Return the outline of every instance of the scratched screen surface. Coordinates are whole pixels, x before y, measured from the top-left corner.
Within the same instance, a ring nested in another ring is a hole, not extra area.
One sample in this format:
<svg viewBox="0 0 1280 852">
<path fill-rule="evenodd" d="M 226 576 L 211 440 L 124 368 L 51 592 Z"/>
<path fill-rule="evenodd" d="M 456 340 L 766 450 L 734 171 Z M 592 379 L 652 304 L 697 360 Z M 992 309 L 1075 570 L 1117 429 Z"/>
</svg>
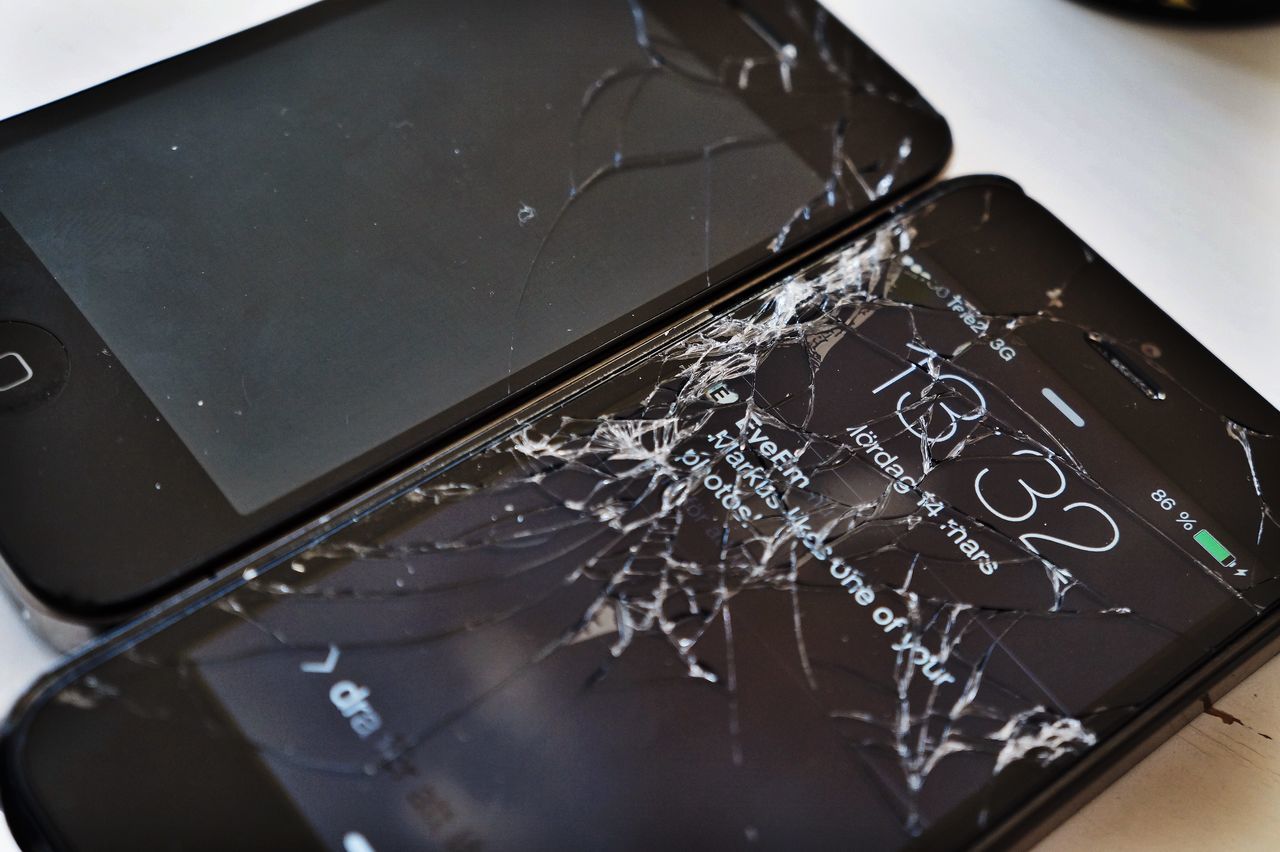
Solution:
<svg viewBox="0 0 1280 852">
<path fill-rule="evenodd" d="M 404 491 L 401 496 L 275 567 L 251 570 L 217 603 L 93 669 L 41 711 L 51 733 L 91 729 L 106 737 L 185 724 L 213 744 L 242 739 L 328 849 L 386 849 L 964 847 L 1108 737 L 1174 681 L 1274 604 L 1277 525 L 1266 498 L 1280 472 L 1274 410 L 1230 382 L 1192 343 L 1064 228 L 1013 188 L 977 183 L 941 195 Z M 65 790 L 65 774 L 50 764 L 42 783 L 51 803 Z M 201 837 L 226 837 L 226 826 L 200 825 Z M 119 802 L 144 808 L 123 781 Z"/>
<path fill-rule="evenodd" d="M 646 306 L 685 285 L 713 286 L 728 261 L 749 268 L 818 228 L 878 202 L 939 163 L 939 117 L 894 73 L 862 47 L 824 37 L 839 30 L 809 3 L 771 9 L 778 31 L 761 32 L 727 3 L 704 2 L 698 25 L 730 45 L 721 56 L 695 57 L 644 3 L 578 0 L 532 3 L 385 1 L 325 4 L 298 33 L 227 50 L 227 56 L 92 110 L 70 103 L 0 126 L 0 209 L 58 280 L 233 505 L 246 515 L 613 323 L 641 323 L 659 312 Z M 784 127 L 768 126 L 746 102 L 758 96 L 788 114 L 788 99 L 799 104 Z M 814 141 L 825 161 L 807 163 L 794 148 Z"/>
</svg>

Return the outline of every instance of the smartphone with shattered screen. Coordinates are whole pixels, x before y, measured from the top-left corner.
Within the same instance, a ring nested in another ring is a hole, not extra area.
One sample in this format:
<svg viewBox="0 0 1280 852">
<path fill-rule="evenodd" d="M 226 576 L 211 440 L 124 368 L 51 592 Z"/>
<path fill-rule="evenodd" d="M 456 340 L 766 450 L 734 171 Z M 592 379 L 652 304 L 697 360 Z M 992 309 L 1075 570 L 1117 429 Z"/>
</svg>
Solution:
<svg viewBox="0 0 1280 852">
<path fill-rule="evenodd" d="M 1274 650 L 1280 533 L 1268 500 L 1280 477 L 1280 415 L 1060 223 L 1007 180 L 980 177 L 949 182 L 831 246 L 826 254 L 725 300 L 355 502 L 312 539 L 237 566 L 202 596 L 179 602 L 70 661 L 29 694 L 4 731 L 3 805 L 16 837 L 31 848 L 309 848 L 343 850 L 573 848 L 1000 848 L 1030 844 Z"/>
<path fill-rule="evenodd" d="M 55 642 L 66 647 L 147 607 L 325 512 L 392 471 L 724 291 L 887 204 L 940 171 L 951 147 L 945 123 L 914 89 L 813 1 L 560 0 L 542 3 L 333 0 L 0 124 L 0 546 L 11 586 Z"/>
</svg>

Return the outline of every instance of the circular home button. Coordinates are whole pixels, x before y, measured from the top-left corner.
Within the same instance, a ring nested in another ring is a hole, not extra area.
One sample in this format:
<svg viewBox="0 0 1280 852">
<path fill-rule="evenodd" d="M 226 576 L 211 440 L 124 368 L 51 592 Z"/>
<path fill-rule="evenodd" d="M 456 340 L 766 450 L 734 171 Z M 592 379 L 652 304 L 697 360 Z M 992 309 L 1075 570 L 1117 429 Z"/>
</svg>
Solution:
<svg viewBox="0 0 1280 852">
<path fill-rule="evenodd" d="M 55 398 L 65 385 L 69 375 L 70 363 L 66 349 L 58 339 L 45 330 L 27 323 L 0 320 L 0 415 L 27 410 Z"/>
</svg>

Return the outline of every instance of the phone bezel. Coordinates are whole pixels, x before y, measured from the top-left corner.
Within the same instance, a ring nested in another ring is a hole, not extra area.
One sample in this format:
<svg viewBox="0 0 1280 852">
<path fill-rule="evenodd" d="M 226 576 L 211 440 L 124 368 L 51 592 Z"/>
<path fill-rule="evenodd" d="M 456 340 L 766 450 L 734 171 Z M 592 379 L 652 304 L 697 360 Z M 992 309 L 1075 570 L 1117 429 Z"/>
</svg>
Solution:
<svg viewBox="0 0 1280 852">
<path fill-rule="evenodd" d="M 63 341 L 73 361 L 71 379 L 56 401 L 18 417 L 0 417 L 0 440 L 10 449 L 11 469 L 0 485 L 0 502 L 10 508 L 0 519 L 0 571 L 23 605 L 37 613 L 37 623 L 65 647 L 91 632 L 122 620 L 345 499 L 415 456 L 444 446 L 469 428 L 633 342 L 756 270 L 760 246 L 716 266 L 707 276 L 681 283 L 653 302 L 589 335 L 248 516 L 237 512 L 25 243 L 0 214 L 0 286 L 5 318 L 31 322 L 50 330 Z M 229 61 L 378 0 L 320 4 L 0 124 L 0 144 L 95 111 L 154 85 L 172 86 L 210 66 Z M 932 179 L 945 166 L 952 140 L 944 120 L 921 99 L 914 113 L 923 123 L 914 135 L 923 166 L 872 207 L 879 208 Z M 871 58 L 874 72 L 909 94 L 916 90 L 835 19 L 825 19 L 831 42 Z M 749 108 L 778 130 L 789 122 L 747 89 L 742 94 Z M 718 55 L 704 30 L 680 31 L 683 46 L 699 55 Z M 846 229 L 866 208 L 836 216 L 806 242 Z M 752 14 L 786 19 L 781 0 L 753 3 Z M 873 138 L 897 139 L 900 128 L 875 128 Z M 810 162 L 831 152 L 795 149 Z M 806 0 L 805 9 L 816 16 L 819 6 Z"/>
</svg>

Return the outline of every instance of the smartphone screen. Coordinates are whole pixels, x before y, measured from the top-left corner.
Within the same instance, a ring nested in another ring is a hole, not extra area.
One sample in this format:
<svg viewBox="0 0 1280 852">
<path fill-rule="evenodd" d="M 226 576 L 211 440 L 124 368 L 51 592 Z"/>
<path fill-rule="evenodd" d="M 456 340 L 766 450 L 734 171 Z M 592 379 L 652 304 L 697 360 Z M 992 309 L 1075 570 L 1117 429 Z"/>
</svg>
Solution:
<svg viewBox="0 0 1280 852">
<path fill-rule="evenodd" d="M 1049 215 L 1008 184 L 979 179 L 946 186 L 878 229 L 422 480 L 310 548 L 244 576 L 218 601 L 116 649 L 53 687 L 26 724 L 19 773 L 70 849 L 97 849 L 107 838 L 230 837 L 193 772 L 282 805 L 242 812 L 236 829 L 251 837 L 292 813 L 313 844 L 332 849 L 618 847 L 966 846 L 1107 739 L 1227 641 L 1271 612 L 1278 531 L 1266 495 L 1277 474 L 1274 412 Z M 102 800 L 69 808 L 66 743 L 93 745 L 92 778 L 109 776 L 126 746 L 136 769 Z M 145 753 L 171 755 L 149 767 Z"/>
</svg>

